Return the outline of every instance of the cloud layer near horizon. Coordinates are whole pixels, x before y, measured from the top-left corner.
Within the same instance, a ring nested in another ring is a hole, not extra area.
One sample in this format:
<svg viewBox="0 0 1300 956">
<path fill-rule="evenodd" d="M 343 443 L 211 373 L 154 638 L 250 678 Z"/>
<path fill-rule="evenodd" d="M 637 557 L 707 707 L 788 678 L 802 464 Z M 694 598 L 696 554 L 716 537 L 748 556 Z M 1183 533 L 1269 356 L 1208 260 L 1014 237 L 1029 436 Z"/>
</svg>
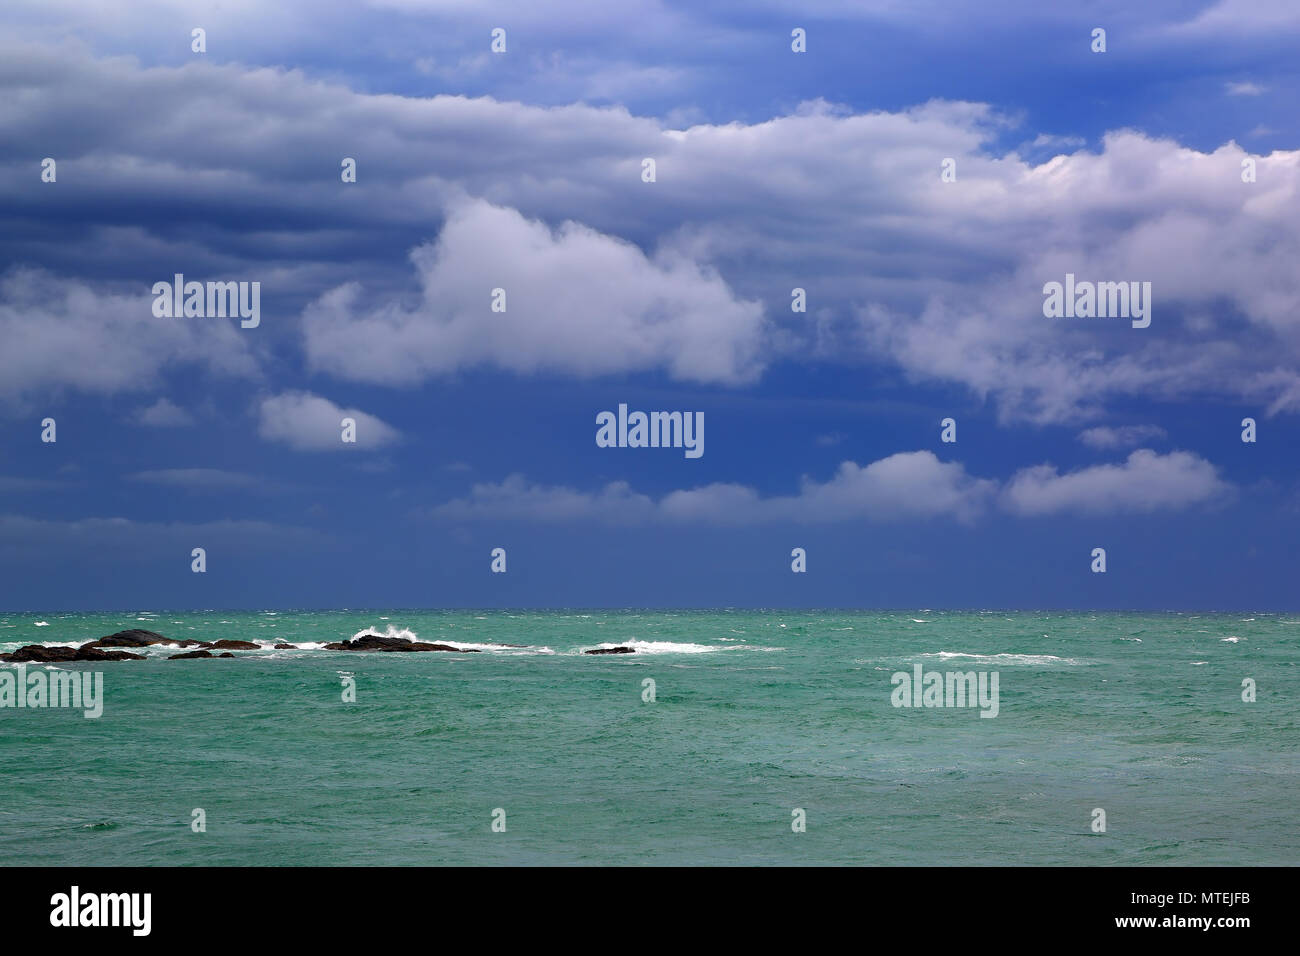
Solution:
<svg viewBox="0 0 1300 956">
<path fill-rule="evenodd" d="M 1121 463 L 1089 466 L 1063 474 L 1049 463 L 1020 470 L 1005 484 L 969 475 L 961 463 L 940 461 L 931 451 L 901 452 L 863 466 L 846 460 L 825 483 L 804 477 L 797 495 L 764 497 L 753 487 L 731 483 L 717 483 L 668 493 L 657 500 L 634 490 L 626 481 L 613 482 L 594 492 L 530 483 L 522 474 L 511 475 L 500 483 L 475 483 L 469 495 L 435 507 L 434 518 L 456 521 L 521 520 L 531 521 L 592 520 L 613 524 L 639 524 L 663 521 L 710 525 L 752 525 L 775 522 L 820 523 L 861 520 L 877 522 L 940 518 L 969 523 L 995 508 L 1022 518 L 1058 514 L 1120 514 L 1182 509 L 1223 499 L 1233 491 L 1214 466 L 1193 453 L 1175 451 L 1164 455 L 1142 448 Z"/>
</svg>

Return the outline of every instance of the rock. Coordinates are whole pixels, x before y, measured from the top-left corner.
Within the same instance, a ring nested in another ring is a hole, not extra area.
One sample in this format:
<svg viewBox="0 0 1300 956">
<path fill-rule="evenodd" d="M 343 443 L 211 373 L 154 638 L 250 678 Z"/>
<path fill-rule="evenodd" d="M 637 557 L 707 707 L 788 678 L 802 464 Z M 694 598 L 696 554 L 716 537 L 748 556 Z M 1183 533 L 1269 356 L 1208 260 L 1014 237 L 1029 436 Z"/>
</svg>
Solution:
<svg viewBox="0 0 1300 956">
<path fill-rule="evenodd" d="M 478 650 L 458 648 L 443 644 L 416 642 L 401 638 L 372 635 L 363 635 L 352 640 L 325 644 L 326 650 L 386 652 L 417 652 L 440 651 L 478 653 Z"/>
<path fill-rule="evenodd" d="M 35 662 L 40 663 L 65 662 L 74 661 L 79 649 L 67 647 L 47 647 L 40 645 L 27 645 L 3 656 L 4 660 L 12 662 Z"/>
<path fill-rule="evenodd" d="M 27 645 L 9 654 L 0 655 L 0 659 L 17 663 L 25 662 L 40 663 L 60 663 L 84 661 L 102 661 L 143 660 L 144 656 L 122 652 L 106 652 L 90 645 L 84 645 L 78 648 L 62 647 L 49 647 L 41 645 Z"/>
<path fill-rule="evenodd" d="M 254 650 L 259 649 L 259 645 L 247 641 L 223 639 L 207 645 L 210 649 L 225 650 Z"/>
<path fill-rule="evenodd" d="M 215 656 L 208 650 L 199 650 L 189 652 L 171 655 L 169 656 L 168 660 L 187 659 L 211 658 Z"/>
<path fill-rule="evenodd" d="M 220 658 L 229 658 L 233 659 L 235 655 L 227 652 L 217 655 Z"/>
<path fill-rule="evenodd" d="M 583 653 L 589 655 L 620 654 L 626 654 L 635 653 L 635 649 L 631 647 L 623 646 L 608 648 L 600 648 L 584 651 Z"/>
<path fill-rule="evenodd" d="M 296 649 L 297 645 L 286 643 L 278 643 L 280 644 L 275 644 L 273 649 Z"/>
<path fill-rule="evenodd" d="M 207 646 L 205 642 L 188 639 L 179 640 L 167 638 L 161 634 L 143 629 L 131 629 L 118 632 L 98 639 L 82 647 L 141 647 L 160 644 L 184 647 L 199 646 Z"/>
<path fill-rule="evenodd" d="M 83 646 L 78 649 L 76 660 L 81 661 L 112 661 L 135 660 L 145 660 L 145 656 L 122 651 L 104 651 L 94 647 Z"/>
</svg>

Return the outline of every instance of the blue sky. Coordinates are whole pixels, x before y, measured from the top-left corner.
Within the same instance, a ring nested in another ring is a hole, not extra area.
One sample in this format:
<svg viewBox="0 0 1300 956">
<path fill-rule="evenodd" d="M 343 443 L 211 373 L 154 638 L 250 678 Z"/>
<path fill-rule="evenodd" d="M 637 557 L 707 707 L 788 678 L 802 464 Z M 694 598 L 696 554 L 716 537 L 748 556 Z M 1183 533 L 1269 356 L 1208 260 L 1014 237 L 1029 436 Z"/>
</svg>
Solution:
<svg viewBox="0 0 1300 956">
<path fill-rule="evenodd" d="M 1300 144 L 1296 143 L 1300 7 L 1266 0 L 1043 5 L 1029 2 L 471 3 L 460 0 L 379 0 L 369 3 L 105 3 L 14 0 L 0 15 L 0 606 L 8 609 L 402 606 L 691 606 L 1296 608 L 1297 412 L 1300 408 Z M 1153 320 L 1045 318 L 1042 286 L 1069 273 L 1091 281 L 1151 281 Z M 191 280 L 260 282 L 261 322 L 154 316 L 152 285 L 178 272 Z M 704 413 L 706 451 L 596 447 L 596 414 L 618 408 Z M 507 574 L 489 573 L 492 548 L 507 549 Z M 791 548 L 806 548 L 808 572 L 791 573 Z M 343 416 L 358 421 L 356 444 L 339 440 Z M 957 420 L 957 442 L 940 442 L 940 419 Z M 1241 442 L 1242 418 L 1257 419 L 1258 442 Z M 1094 547 L 1107 549 L 1107 573 L 1090 572 Z M 357 182 L 341 182 L 342 157 L 357 160 Z M 191 573 L 193 547 L 207 550 L 207 572 Z M 790 311 L 794 287 L 806 289 L 807 312 Z M 806 30 L 807 53 L 791 51 L 792 29 Z M 1093 28 L 1106 29 L 1106 53 L 1091 52 Z M 40 441 L 44 418 L 56 419 L 57 442 Z M 206 53 L 191 51 L 192 28 L 206 30 Z M 506 53 L 490 52 L 495 27 L 506 30 Z M 41 181 L 43 158 L 57 160 L 56 182 Z M 489 309 L 496 287 L 507 289 L 506 312 Z M 943 159 L 955 159 L 956 181 L 941 182 Z"/>
</svg>

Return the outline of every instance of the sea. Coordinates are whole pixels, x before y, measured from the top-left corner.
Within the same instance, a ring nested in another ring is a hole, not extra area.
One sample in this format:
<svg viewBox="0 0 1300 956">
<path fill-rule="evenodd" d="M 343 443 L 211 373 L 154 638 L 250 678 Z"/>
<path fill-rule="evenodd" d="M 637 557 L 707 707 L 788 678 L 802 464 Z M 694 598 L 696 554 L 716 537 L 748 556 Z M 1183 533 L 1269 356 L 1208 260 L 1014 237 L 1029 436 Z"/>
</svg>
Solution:
<svg viewBox="0 0 1300 956">
<path fill-rule="evenodd" d="M 146 628 L 172 638 L 256 642 L 230 659 L 168 660 L 175 647 L 150 647 L 144 661 L 46 665 L 25 670 L 102 672 L 102 716 L 71 708 L 0 706 L 0 865 L 240 865 L 736 865 L 1296 865 L 1300 857 L 1300 614 L 893 610 L 298 610 L 0 614 L 0 653 L 31 643 L 76 645 L 127 628 Z M 322 649 L 365 632 L 441 643 L 478 652 L 363 653 Z M 961 700 L 947 674 L 984 676 L 997 708 Z M 921 690 L 931 673 L 940 674 L 930 704 Z M 592 656 L 587 650 L 630 646 L 632 653 Z"/>
</svg>

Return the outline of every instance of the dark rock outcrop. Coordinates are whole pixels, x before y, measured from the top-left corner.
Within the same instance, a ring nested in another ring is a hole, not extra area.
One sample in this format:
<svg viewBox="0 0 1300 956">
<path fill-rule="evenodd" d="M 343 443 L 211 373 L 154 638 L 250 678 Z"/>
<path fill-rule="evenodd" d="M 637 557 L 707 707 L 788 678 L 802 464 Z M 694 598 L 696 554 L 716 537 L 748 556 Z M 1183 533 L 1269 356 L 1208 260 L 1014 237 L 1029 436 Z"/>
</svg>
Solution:
<svg viewBox="0 0 1300 956">
<path fill-rule="evenodd" d="M 374 635 L 362 635 L 351 640 L 326 644 L 326 650 L 388 652 L 416 652 L 439 651 L 474 653 L 480 652 L 473 649 L 462 649 L 443 644 L 418 642 L 413 642 L 407 639 Z"/>
<path fill-rule="evenodd" d="M 254 650 L 259 649 L 259 645 L 252 642 L 238 640 L 222 639 L 207 645 L 210 649 L 221 650 Z"/>
<path fill-rule="evenodd" d="M 168 658 L 169 660 L 211 658 L 215 656 L 209 651 L 201 649 L 199 650 L 171 655 Z"/>
<path fill-rule="evenodd" d="M 635 649 L 631 647 L 623 646 L 608 648 L 600 648 L 584 651 L 583 653 L 589 655 L 622 654 L 626 654 L 635 653 Z"/>
<path fill-rule="evenodd" d="M 296 649 L 298 645 L 287 643 L 279 643 L 275 644 L 273 649 Z"/>
<path fill-rule="evenodd" d="M 11 653 L 0 655 L 0 660 L 17 663 L 27 662 L 36 663 L 59 663 L 93 661 L 143 660 L 144 656 L 120 651 L 104 651 L 90 645 L 84 645 L 78 648 L 64 647 L 49 647 L 41 645 L 27 645 Z"/>
<path fill-rule="evenodd" d="M 131 629 L 114 633 L 83 645 L 83 647 L 109 648 L 116 647 L 142 647 L 160 644 L 183 647 L 203 647 L 208 645 L 204 642 L 188 639 L 171 639 L 155 632 L 141 629 Z"/>
<path fill-rule="evenodd" d="M 128 629 L 103 637 L 91 643 L 96 646 L 105 647 L 141 647 L 165 642 L 169 639 L 162 635 L 155 632 L 143 629 Z"/>
</svg>

